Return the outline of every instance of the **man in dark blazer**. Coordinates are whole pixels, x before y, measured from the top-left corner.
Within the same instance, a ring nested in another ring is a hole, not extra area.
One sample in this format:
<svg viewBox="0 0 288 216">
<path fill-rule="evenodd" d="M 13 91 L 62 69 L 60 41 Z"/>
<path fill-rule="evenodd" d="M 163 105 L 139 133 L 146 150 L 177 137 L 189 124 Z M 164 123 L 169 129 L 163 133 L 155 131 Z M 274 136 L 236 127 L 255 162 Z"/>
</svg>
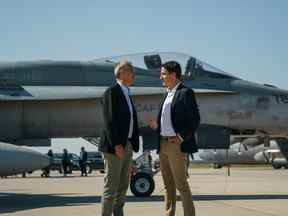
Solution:
<svg viewBox="0 0 288 216">
<path fill-rule="evenodd" d="M 133 85 L 134 77 L 134 72 L 132 64 L 126 61 L 122 61 L 115 67 L 115 76 L 118 83 L 107 89 L 104 94 L 103 99 L 104 131 L 100 141 L 99 150 L 104 152 L 105 166 L 104 189 L 102 199 L 102 216 L 112 216 L 112 212 L 114 216 L 123 216 L 123 209 L 125 202 L 126 193 L 129 185 L 129 172 L 132 162 L 132 151 L 138 152 L 139 146 L 138 124 L 136 111 L 129 93 L 129 86 Z"/>
<path fill-rule="evenodd" d="M 162 65 L 160 75 L 160 79 L 163 81 L 163 85 L 167 87 L 167 91 L 160 104 L 160 109 L 157 120 L 150 120 L 149 124 L 151 128 L 155 129 L 159 135 L 158 150 L 160 161 L 160 167 L 166 191 L 165 198 L 165 207 L 167 216 L 174 216 L 176 209 L 176 187 L 180 193 L 184 212 L 184 216 L 195 216 L 195 210 L 189 185 L 187 179 L 187 153 L 194 153 L 198 151 L 195 137 L 195 133 L 200 123 L 200 117 L 194 93 L 192 89 L 185 86 L 180 82 L 181 74 L 181 68 L 178 62 L 170 61 Z"/>
</svg>

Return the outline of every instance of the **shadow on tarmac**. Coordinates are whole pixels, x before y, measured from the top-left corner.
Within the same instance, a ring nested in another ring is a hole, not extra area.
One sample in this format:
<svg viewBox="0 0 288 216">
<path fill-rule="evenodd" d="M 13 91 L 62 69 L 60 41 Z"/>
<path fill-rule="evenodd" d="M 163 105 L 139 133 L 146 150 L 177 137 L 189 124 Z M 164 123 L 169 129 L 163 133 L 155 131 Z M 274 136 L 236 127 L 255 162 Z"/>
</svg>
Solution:
<svg viewBox="0 0 288 216">
<path fill-rule="evenodd" d="M 71 206 L 91 205 L 96 204 L 101 202 L 101 196 L 79 196 L 79 194 L 71 194 L 67 193 L 63 194 L 32 194 L 10 193 L 0 193 L 0 213 L 11 213 L 19 211 L 34 209 L 39 208 Z M 196 201 L 203 201 L 238 200 L 272 200 L 276 199 L 283 200 L 288 199 L 288 195 L 285 194 L 281 195 L 272 194 L 256 195 L 250 194 L 252 195 L 194 195 L 193 198 Z M 131 196 L 127 196 L 127 202 L 163 202 L 165 197 L 158 195 L 154 196 L 142 198 Z M 180 200 L 180 197 L 177 198 Z"/>
</svg>

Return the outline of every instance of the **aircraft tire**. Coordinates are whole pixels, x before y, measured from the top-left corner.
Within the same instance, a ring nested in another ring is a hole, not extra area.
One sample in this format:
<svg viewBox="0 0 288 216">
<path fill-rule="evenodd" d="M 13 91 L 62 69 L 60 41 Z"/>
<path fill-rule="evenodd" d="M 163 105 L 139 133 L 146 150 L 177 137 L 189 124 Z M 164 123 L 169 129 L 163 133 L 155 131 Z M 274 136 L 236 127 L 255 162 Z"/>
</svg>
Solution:
<svg viewBox="0 0 288 216">
<path fill-rule="evenodd" d="M 132 176 L 131 175 L 130 188 L 131 192 L 137 197 L 149 197 L 153 192 L 155 187 L 155 183 L 151 175 L 148 174 L 143 172 L 139 172 Z"/>
</svg>

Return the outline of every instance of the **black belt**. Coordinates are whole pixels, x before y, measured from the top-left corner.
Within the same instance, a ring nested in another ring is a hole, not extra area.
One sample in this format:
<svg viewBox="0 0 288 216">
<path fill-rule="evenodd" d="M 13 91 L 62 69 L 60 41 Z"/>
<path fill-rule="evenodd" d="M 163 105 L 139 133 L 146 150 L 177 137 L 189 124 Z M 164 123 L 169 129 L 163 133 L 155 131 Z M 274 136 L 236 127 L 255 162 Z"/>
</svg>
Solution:
<svg viewBox="0 0 288 216">
<path fill-rule="evenodd" d="M 176 138 L 178 136 L 160 136 L 160 138 L 168 141 L 168 140 L 172 138 Z"/>
</svg>

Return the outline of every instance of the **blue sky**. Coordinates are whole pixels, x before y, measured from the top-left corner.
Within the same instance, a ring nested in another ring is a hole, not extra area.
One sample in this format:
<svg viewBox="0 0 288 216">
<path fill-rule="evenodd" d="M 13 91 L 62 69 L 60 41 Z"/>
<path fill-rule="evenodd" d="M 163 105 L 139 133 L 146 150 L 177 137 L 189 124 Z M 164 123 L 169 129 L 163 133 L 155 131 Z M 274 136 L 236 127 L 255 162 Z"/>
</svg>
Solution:
<svg viewBox="0 0 288 216">
<path fill-rule="evenodd" d="M 288 1 L 284 0 L 197 0 L 157 1 L 153 0 L 137 1 L 124 0 L 120 1 L 72 0 L 52 0 L 48 1 L 38 0 L 29 0 L 23 1 L 9 0 L 0 2 L 0 24 L 1 28 L 0 41 L 0 61 L 10 61 L 44 59 L 65 60 L 88 60 L 107 56 L 154 51 L 162 51 L 183 52 L 189 54 L 236 76 L 252 81 L 262 83 L 270 83 L 282 88 L 288 89 L 287 81 L 288 75 L 286 74 L 288 66 L 287 56 L 288 52 Z"/>
<path fill-rule="evenodd" d="M 126 54 L 145 51 L 170 51 L 183 52 L 194 56 L 206 62 L 242 78 L 261 83 L 270 83 L 288 89 L 286 73 L 287 69 L 288 37 L 288 2 L 284 0 L 203 0 L 199 1 L 191 0 L 178 1 L 160 0 L 133 1 L 125 0 L 120 1 L 70 0 L 55 1 L 31 0 L 22 1 L 10 0 L 0 2 L 0 24 L 1 28 L 0 41 L 0 61 L 32 60 L 38 59 L 73 60 L 88 60 L 106 56 Z"/>
</svg>

